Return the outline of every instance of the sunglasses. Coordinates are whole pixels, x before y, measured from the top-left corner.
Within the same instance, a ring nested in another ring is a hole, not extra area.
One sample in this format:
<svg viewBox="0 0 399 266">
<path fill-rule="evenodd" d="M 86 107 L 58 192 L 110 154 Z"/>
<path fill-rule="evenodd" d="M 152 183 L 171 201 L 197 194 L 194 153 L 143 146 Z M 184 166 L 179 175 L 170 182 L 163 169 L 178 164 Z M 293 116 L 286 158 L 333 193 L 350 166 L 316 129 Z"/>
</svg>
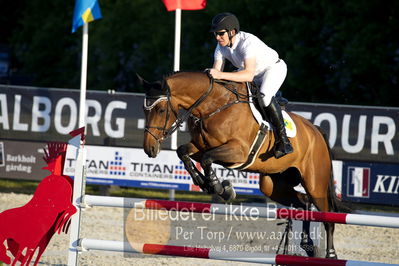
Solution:
<svg viewBox="0 0 399 266">
<path fill-rule="evenodd" d="M 218 32 L 214 32 L 215 37 L 217 36 L 221 36 L 220 37 L 224 35 L 227 31 L 222 31 Z"/>
</svg>

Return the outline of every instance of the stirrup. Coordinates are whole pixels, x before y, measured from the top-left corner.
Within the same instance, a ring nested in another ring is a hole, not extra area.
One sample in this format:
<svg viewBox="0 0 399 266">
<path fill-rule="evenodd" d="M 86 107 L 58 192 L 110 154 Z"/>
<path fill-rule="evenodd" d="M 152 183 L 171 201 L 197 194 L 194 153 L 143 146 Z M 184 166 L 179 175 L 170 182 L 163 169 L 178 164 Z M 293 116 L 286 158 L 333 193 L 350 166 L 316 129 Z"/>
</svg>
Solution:
<svg viewBox="0 0 399 266">
<path fill-rule="evenodd" d="M 293 148 L 290 142 L 278 141 L 274 143 L 274 155 L 276 159 L 278 159 L 284 156 L 293 152 Z M 278 148 L 280 149 L 276 148 L 281 145 L 283 145 L 281 149 L 280 147 Z"/>
</svg>

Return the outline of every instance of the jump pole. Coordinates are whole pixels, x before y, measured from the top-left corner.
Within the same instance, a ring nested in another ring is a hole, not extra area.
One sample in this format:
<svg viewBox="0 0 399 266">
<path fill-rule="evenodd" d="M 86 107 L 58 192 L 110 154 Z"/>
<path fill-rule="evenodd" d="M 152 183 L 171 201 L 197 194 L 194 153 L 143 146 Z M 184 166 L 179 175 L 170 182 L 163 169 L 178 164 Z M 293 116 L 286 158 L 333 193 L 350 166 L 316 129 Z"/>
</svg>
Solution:
<svg viewBox="0 0 399 266">
<path fill-rule="evenodd" d="M 94 250 L 103 251 L 109 251 L 147 254 L 197 258 L 245 262 L 281 265 L 299 265 L 352 266 L 359 266 L 361 265 L 372 266 L 393 265 L 390 264 L 360 261 L 342 260 L 318 258 L 305 257 L 289 255 L 280 255 L 263 253 L 259 253 L 218 251 L 214 251 L 209 248 L 202 248 L 166 245 L 154 244 L 130 243 L 128 242 L 90 239 L 82 238 L 79 243 L 82 249 L 86 251 Z"/>
<path fill-rule="evenodd" d="M 215 204 L 160 200 L 149 200 L 137 198 L 111 197 L 85 195 L 83 199 L 83 204 L 90 206 L 99 206 L 112 207 L 131 208 L 154 209 L 162 210 L 179 211 L 228 215 L 244 216 L 275 219 L 291 219 L 295 220 L 321 222 L 328 222 L 344 224 L 381 227 L 399 228 L 399 218 L 395 217 L 380 216 L 326 212 L 318 212 L 292 209 L 278 208 L 257 207 L 238 205 Z"/>
</svg>

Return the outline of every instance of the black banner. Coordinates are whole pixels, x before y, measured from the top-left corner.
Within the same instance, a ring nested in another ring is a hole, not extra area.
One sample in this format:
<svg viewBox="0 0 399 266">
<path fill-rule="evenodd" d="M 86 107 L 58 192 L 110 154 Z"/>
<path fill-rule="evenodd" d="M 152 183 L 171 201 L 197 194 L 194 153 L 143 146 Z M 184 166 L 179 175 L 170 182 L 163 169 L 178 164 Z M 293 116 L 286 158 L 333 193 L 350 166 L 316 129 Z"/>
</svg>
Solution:
<svg viewBox="0 0 399 266">
<path fill-rule="evenodd" d="M 335 159 L 342 160 L 399 163 L 399 127 L 399 108 L 368 107 L 337 105 L 317 104 L 293 103 L 288 106 L 289 111 L 295 112 L 310 120 L 314 124 L 320 126 L 323 130 L 328 135 L 330 147 L 332 146 Z"/>
<path fill-rule="evenodd" d="M 68 133 L 78 127 L 79 90 L 51 89 L 8 86 L 0 86 L 0 139 L 25 140 L 44 142 L 51 141 L 65 141 L 69 139 Z M 87 144 L 97 145 L 118 146 L 141 147 L 143 138 L 143 130 L 139 129 L 140 125 L 139 119 L 144 120 L 144 114 L 142 110 L 143 94 L 110 94 L 106 92 L 88 91 L 86 100 Z"/>
<path fill-rule="evenodd" d="M 313 123 L 320 126 L 327 134 L 336 159 L 341 160 L 399 163 L 399 135 L 397 126 L 399 121 L 399 108 L 386 108 L 300 103 L 290 103 L 286 109 L 302 115 Z M 0 85 L 0 140 L 19 140 L 39 142 L 56 141 L 65 141 L 69 139 L 68 132 L 78 127 L 79 90 L 73 90 L 36 88 Z M 95 91 L 88 91 L 86 104 L 87 114 L 87 144 L 126 147 L 142 147 L 144 122 L 144 114 L 142 108 L 144 94 L 111 93 Z M 178 145 L 188 142 L 190 138 L 184 127 L 178 134 Z M 170 139 L 164 144 L 164 148 L 170 148 Z"/>
<path fill-rule="evenodd" d="M 41 180 L 51 173 L 47 170 L 41 169 L 47 165 L 43 159 L 45 144 L 36 142 L 14 141 L 0 140 L 0 177 L 2 178 L 32 180 Z"/>
</svg>

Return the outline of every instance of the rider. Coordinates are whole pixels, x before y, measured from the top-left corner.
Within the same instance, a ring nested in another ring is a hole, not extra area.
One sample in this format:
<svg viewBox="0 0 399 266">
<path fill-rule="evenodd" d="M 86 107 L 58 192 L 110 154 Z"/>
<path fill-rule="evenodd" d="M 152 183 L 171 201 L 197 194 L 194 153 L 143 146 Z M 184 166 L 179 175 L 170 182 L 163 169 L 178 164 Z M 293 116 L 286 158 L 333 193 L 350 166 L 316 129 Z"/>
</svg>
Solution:
<svg viewBox="0 0 399 266">
<path fill-rule="evenodd" d="M 240 30 L 238 18 L 232 13 L 220 13 L 213 18 L 210 32 L 213 32 L 218 43 L 214 53 L 214 63 L 213 68 L 209 70 L 210 75 L 216 79 L 223 79 L 238 82 L 250 82 L 254 81 L 260 88 L 260 92 L 265 96 L 262 98 L 264 105 L 264 109 L 269 116 L 273 125 L 277 127 L 276 132 L 276 141 L 274 151 L 275 158 L 279 158 L 294 151 L 287 136 L 281 111 L 281 109 L 274 96 L 284 81 L 287 73 L 287 67 L 284 61 L 280 59 L 278 53 L 252 34 Z M 223 72 L 224 62 L 227 58 L 234 66 L 239 69 L 235 72 Z"/>
</svg>

